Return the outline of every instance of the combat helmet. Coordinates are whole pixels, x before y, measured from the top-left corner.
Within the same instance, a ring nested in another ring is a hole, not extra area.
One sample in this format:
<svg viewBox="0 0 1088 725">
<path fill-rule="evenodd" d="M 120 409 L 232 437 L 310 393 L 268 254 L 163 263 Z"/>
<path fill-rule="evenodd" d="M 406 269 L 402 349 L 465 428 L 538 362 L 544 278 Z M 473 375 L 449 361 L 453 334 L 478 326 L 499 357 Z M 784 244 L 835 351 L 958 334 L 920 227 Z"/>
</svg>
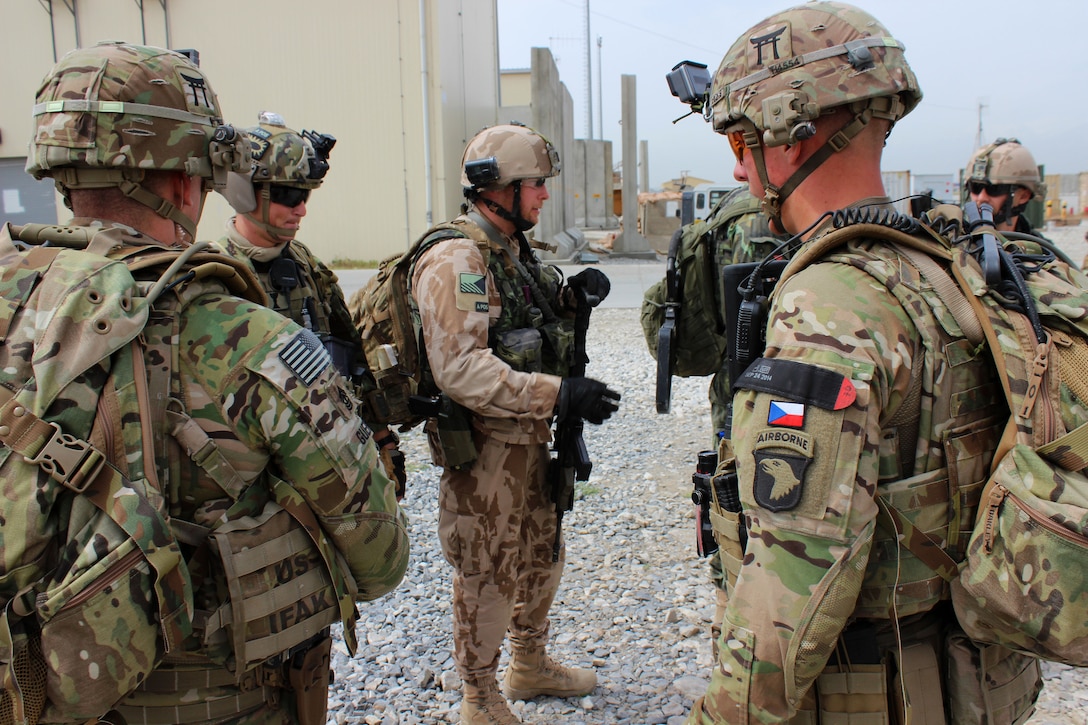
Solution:
<svg viewBox="0 0 1088 725">
<path fill-rule="evenodd" d="M 186 55 L 170 50 L 107 40 L 92 47 L 70 51 L 49 72 L 38 91 L 33 112 L 35 129 L 25 170 L 36 178 L 51 177 L 70 207 L 69 190 L 119 187 L 126 195 L 180 225 L 191 237 L 197 222 L 143 186 L 146 170 L 178 171 L 208 179 L 217 190 L 226 186 L 228 171 L 249 168 L 248 146 L 230 125 L 224 125 L 218 99 L 205 75 Z"/>
<path fill-rule="evenodd" d="M 485 128 L 469 140 L 463 155 L 461 180 L 465 196 L 471 202 L 485 204 L 503 218 L 513 223 L 519 231 L 527 231 L 534 224 L 520 216 L 521 181 L 555 177 L 562 171 L 560 159 L 554 145 L 538 132 L 516 121 Z M 478 193 L 489 188 L 499 188 L 515 184 L 513 209 L 505 209 L 493 200 L 480 197 Z"/>
<path fill-rule="evenodd" d="M 769 216 L 780 220 L 782 201 L 827 157 L 846 146 L 875 117 L 894 123 L 911 111 L 922 97 L 920 87 L 905 58 L 904 47 L 872 15 L 849 4 L 823 1 L 806 3 L 770 16 L 740 37 L 726 53 L 714 77 L 710 93 L 713 126 L 716 132 L 730 135 L 731 143 L 751 150 L 765 192 L 764 207 Z M 814 136 L 816 120 L 829 110 L 846 106 L 854 117 L 780 187 L 769 184 L 761 144 L 779 146 Z"/>
<path fill-rule="evenodd" d="M 292 207 L 307 200 L 309 191 L 320 186 L 329 169 L 328 156 L 336 142 L 334 136 L 304 130 L 300 133 L 288 127 L 280 114 L 263 110 L 259 115 L 257 126 L 244 129 L 244 134 L 249 143 L 252 157 L 251 167 L 243 173 L 231 172 L 224 195 L 233 208 L 278 239 L 284 241 L 292 239 L 297 230 L 272 226 L 269 220 L 270 202 L 280 203 Z M 289 190 L 301 190 L 294 194 Z"/>
<path fill-rule="evenodd" d="M 1038 166 L 1032 154 L 1015 138 L 999 138 L 975 152 L 968 164 L 965 183 L 978 182 L 991 185 L 1010 185 L 1009 198 L 1003 209 L 994 210 L 994 221 L 999 224 L 1021 214 L 1032 197 L 1046 197 L 1046 187 L 1041 178 Z M 1012 189 L 1017 186 L 1025 188 L 1033 195 L 1028 200 L 1019 205 L 1012 206 Z"/>
</svg>

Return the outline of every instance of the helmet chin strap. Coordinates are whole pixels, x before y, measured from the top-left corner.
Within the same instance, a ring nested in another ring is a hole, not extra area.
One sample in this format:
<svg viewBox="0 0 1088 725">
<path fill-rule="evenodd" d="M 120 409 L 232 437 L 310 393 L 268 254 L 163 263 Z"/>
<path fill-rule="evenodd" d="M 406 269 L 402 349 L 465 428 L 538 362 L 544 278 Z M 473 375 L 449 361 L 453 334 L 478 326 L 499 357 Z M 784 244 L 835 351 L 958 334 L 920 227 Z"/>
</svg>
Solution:
<svg viewBox="0 0 1088 725">
<path fill-rule="evenodd" d="M 518 211 L 516 213 L 503 207 L 493 200 L 481 196 L 477 196 L 477 201 L 484 204 L 498 216 L 514 225 L 515 229 L 520 232 L 525 232 L 533 227 L 534 223 L 526 219 L 520 215 L 521 186 L 522 185 L 521 179 L 511 183 L 514 188 L 513 209 Z"/>
<path fill-rule="evenodd" d="M 262 184 L 262 188 L 255 195 L 258 205 L 256 210 L 244 214 L 254 225 L 264 230 L 276 241 L 281 243 L 293 240 L 297 233 L 297 229 L 273 226 L 270 222 L 270 205 L 271 205 L 269 188 L 267 184 Z M 256 216 L 254 212 L 260 212 L 260 217 Z"/>
<path fill-rule="evenodd" d="M 786 231 L 781 218 L 783 203 L 796 188 L 829 157 L 847 147 L 853 138 L 863 131 L 874 117 L 890 119 L 894 123 L 896 103 L 901 103 L 896 96 L 891 99 L 876 98 L 865 101 L 860 109 L 858 104 L 851 104 L 850 108 L 854 109 L 854 116 L 835 133 L 829 137 L 819 149 L 805 160 L 781 187 L 770 182 L 758 130 L 750 120 L 744 119 L 744 135 L 746 147 L 752 154 L 764 193 L 760 206 L 780 232 Z"/>
</svg>

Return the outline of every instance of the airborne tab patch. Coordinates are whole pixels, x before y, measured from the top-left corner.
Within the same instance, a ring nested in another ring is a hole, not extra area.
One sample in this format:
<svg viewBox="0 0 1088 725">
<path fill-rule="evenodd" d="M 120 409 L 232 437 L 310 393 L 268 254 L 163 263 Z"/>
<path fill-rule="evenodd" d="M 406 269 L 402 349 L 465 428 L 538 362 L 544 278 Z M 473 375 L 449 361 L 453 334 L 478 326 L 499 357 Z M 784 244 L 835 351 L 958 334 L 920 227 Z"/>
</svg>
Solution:
<svg viewBox="0 0 1088 725">
<path fill-rule="evenodd" d="M 487 294 L 487 275 L 463 272 L 459 274 L 458 287 L 456 298 L 457 308 L 463 311 L 483 313 L 487 313 L 489 309 Z"/>
<path fill-rule="evenodd" d="M 283 350 L 279 353 L 279 357 L 284 363 L 307 387 L 311 385 L 325 369 L 332 364 L 332 359 L 319 338 L 311 330 L 304 329 L 299 331 Z"/>
</svg>

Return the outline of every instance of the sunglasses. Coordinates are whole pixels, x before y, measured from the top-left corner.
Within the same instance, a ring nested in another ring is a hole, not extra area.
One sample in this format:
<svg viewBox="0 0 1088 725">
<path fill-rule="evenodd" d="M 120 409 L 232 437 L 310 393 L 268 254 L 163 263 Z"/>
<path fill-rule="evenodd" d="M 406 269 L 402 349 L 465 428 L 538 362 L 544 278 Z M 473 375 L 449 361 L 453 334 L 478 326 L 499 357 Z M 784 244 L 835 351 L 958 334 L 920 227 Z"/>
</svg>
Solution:
<svg viewBox="0 0 1088 725">
<path fill-rule="evenodd" d="M 743 130 L 736 130 L 728 132 L 727 136 L 728 140 L 738 163 L 742 163 L 744 151 L 746 147 Z"/>
<path fill-rule="evenodd" d="M 991 198 L 1008 195 L 1011 191 L 1012 184 L 993 184 L 977 181 L 968 181 L 968 190 L 971 195 L 978 196 L 984 192 Z"/>
<path fill-rule="evenodd" d="M 274 184 L 269 186 L 269 198 L 271 202 L 292 208 L 308 200 L 310 193 L 310 189 L 281 185 Z"/>
<path fill-rule="evenodd" d="M 541 177 L 531 181 L 531 186 L 538 188 L 544 187 L 547 180 L 547 177 Z"/>
</svg>

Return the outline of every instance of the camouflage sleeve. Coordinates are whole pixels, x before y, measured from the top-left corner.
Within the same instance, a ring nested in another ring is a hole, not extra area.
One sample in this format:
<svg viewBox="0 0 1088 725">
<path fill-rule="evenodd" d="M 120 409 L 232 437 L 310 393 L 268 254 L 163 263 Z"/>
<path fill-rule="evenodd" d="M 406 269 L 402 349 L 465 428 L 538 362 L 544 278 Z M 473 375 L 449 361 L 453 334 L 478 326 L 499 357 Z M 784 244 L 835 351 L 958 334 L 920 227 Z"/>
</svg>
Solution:
<svg viewBox="0 0 1088 725">
<path fill-rule="evenodd" d="M 364 599 L 372 599 L 393 589 L 400 582 L 407 567 L 409 551 L 405 517 L 396 500 L 394 484 L 384 475 L 370 431 L 354 412 L 355 401 L 317 336 L 270 310 L 226 295 L 206 295 L 188 306 L 181 322 L 180 365 L 183 378 L 195 382 L 185 391 L 191 416 L 214 437 L 244 478 L 255 479 L 264 465 L 297 490 L 318 518 L 331 541 L 343 555 Z"/>
<path fill-rule="evenodd" d="M 768 381 L 776 369 L 795 361 L 841 380 L 857 397 L 839 409 L 821 407 L 790 393 L 743 390 L 737 395 L 733 429 L 742 502 L 751 522 L 745 560 L 722 623 L 721 658 L 704 697 L 697 702 L 688 723 L 769 723 L 789 720 L 823 668 L 855 608 L 868 560 L 878 510 L 875 499 L 880 463 L 881 411 L 908 388 L 916 332 L 894 296 L 864 273 L 845 264 L 824 263 L 803 270 L 786 283 L 773 306 L 766 353 Z"/>
<path fill-rule="evenodd" d="M 493 354 L 488 344 L 490 323 L 501 313 L 501 301 L 495 282 L 474 242 L 467 239 L 449 239 L 425 252 L 417 262 L 412 281 L 412 290 L 420 311 L 422 333 L 428 358 L 437 386 L 454 400 L 479 414 L 487 417 L 544 420 L 552 416 L 561 378 L 550 374 L 517 372 Z"/>
</svg>

